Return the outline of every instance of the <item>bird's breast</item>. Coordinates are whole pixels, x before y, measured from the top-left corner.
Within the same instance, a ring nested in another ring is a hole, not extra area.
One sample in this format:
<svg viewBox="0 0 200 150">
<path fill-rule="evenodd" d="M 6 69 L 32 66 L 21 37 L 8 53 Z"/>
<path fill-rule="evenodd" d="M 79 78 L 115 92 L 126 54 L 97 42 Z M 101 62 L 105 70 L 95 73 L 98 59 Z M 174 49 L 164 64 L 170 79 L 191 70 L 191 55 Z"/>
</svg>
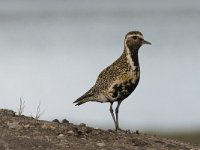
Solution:
<svg viewBox="0 0 200 150">
<path fill-rule="evenodd" d="M 109 91 L 109 96 L 111 101 L 116 101 L 125 99 L 127 97 L 134 91 L 138 84 L 140 76 L 140 72 L 139 67 L 135 66 L 135 70 L 130 70 L 124 73 L 120 74 L 118 79 L 113 83 Z"/>
</svg>

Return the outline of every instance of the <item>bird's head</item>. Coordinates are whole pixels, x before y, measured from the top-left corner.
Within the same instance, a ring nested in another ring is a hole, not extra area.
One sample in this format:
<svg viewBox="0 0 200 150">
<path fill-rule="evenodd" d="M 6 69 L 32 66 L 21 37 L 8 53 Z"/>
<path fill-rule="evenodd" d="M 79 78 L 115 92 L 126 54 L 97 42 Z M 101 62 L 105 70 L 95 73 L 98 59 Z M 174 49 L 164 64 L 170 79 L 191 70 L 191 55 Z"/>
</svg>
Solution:
<svg viewBox="0 0 200 150">
<path fill-rule="evenodd" d="M 145 40 L 144 41 L 143 34 L 141 32 L 137 31 L 130 31 L 132 32 L 128 32 L 125 37 L 125 42 L 124 40 L 125 47 L 129 48 L 131 50 L 137 49 L 136 50 L 140 48 L 143 44 L 151 44 L 151 43 Z"/>
</svg>

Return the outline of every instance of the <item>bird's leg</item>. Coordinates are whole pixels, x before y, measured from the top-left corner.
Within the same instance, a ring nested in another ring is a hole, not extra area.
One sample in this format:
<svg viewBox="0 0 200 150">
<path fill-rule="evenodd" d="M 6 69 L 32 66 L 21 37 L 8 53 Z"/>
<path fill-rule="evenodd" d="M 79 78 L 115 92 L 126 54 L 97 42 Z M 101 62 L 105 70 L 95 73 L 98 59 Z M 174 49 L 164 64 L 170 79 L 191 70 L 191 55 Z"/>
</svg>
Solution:
<svg viewBox="0 0 200 150">
<path fill-rule="evenodd" d="M 113 111 L 113 107 L 112 109 L 113 102 L 110 102 L 110 112 L 114 122 L 116 128 L 116 121 Z"/>
<path fill-rule="evenodd" d="M 121 103 L 121 101 L 118 101 L 118 102 L 117 106 L 115 110 L 116 120 L 116 131 L 119 130 L 121 130 L 119 127 L 118 119 L 119 107 Z"/>
</svg>

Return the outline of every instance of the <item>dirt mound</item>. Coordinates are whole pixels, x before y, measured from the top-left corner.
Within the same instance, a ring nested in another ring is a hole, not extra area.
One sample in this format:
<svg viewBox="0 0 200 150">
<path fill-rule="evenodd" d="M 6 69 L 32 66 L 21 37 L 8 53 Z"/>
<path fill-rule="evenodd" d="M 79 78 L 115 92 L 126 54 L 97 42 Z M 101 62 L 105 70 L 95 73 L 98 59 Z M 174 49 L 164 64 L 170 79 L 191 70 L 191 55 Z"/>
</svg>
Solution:
<svg viewBox="0 0 200 150">
<path fill-rule="evenodd" d="M 145 134 L 133 133 L 129 131 L 123 131 L 117 132 L 110 130 L 106 131 L 101 129 L 96 129 L 86 126 L 85 124 L 75 125 L 65 120 L 61 123 L 57 120 L 55 120 L 52 122 L 37 120 L 33 118 L 24 116 L 17 116 L 14 111 L 4 109 L 0 109 L 0 150 L 30 150 L 34 149 L 41 150 L 47 149 L 58 150 L 64 150 L 68 149 L 79 150 L 110 149 L 110 150 L 114 149 L 118 150 L 131 149 L 145 150 L 158 149 L 160 150 L 165 149 L 182 149 L 186 150 L 193 149 L 197 149 L 199 148 L 187 143 L 182 142 Z"/>
</svg>

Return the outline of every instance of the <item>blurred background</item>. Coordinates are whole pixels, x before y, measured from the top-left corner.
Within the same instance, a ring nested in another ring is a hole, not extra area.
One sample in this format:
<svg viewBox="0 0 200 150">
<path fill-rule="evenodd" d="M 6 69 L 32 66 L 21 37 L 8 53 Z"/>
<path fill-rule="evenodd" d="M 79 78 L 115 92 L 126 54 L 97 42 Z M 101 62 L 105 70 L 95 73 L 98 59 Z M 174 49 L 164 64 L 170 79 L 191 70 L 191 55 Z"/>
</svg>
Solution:
<svg viewBox="0 0 200 150">
<path fill-rule="evenodd" d="M 67 118 L 71 122 L 78 124 L 83 122 L 90 126 L 101 128 L 115 128 L 109 110 L 109 104 L 91 103 L 87 103 L 79 107 L 74 106 L 73 101 L 86 92 L 94 83 L 100 71 L 110 64 L 121 55 L 123 48 L 123 41 L 126 33 L 133 30 L 138 30 L 142 32 L 146 40 L 152 42 L 152 46 L 146 45 L 141 47 L 139 54 L 141 69 L 141 76 L 139 85 L 133 94 L 124 101 L 120 107 L 120 125 L 122 129 L 141 130 L 172 131 L 191 131 L 200 129 L 200 53 L 199 45 L 200 33 L 199 29 L 200 25 L 200 1 L 196 0 L 191 1 L 183 0 L 169 0 L 165 1 L 155 0 L 150 1 L 146 0 L 142 0 L 138 1 L 134 0 L 115 1 L 107 0 L 85 0 L 81 1 L 75 0 L 0 0 L 0 108 L 7 108 L 17 111 L 20 103 L 20 98 L 25 101 L 24 114 L 34 116 L 39 104 L 42 115 L 40 119 L 50 120 Z"/>
</svg>

